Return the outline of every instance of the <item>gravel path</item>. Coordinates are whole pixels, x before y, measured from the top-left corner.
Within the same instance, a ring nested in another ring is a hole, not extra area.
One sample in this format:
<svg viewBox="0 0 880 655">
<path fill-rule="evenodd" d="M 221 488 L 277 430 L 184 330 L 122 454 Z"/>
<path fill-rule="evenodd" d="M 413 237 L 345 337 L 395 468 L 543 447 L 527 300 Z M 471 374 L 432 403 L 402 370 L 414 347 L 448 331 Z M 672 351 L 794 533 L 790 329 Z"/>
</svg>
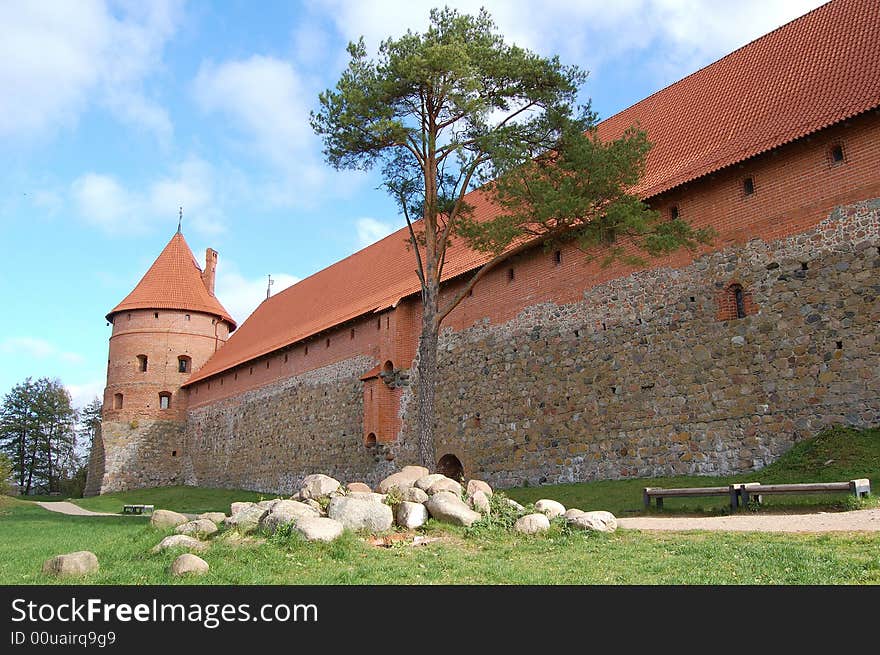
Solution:
<svg viewBox="0 0 880 655">
<path fill-rule="evenodd" d="M 65 501 L 60 501 L 56 502 L 37 502 L 36 504 L 49 511 L 70 515 L 79 516 L 120 516 L 119 514 L 96 512 L 84 509 L 72 503 Z"/>
<path fill-rule="evenodd" d="M 839 512 L 823 512 L 807 514 L 745 514 L 733 516 L 707 517 L 646 517 L 618 518 L 618 524 L 621 528 L 641 530 L 672 531 L 700 530 L 729 531 L 789 532 L 802 533 L 835 532 L 880 532 L 880 508 Z"/>
</svg>

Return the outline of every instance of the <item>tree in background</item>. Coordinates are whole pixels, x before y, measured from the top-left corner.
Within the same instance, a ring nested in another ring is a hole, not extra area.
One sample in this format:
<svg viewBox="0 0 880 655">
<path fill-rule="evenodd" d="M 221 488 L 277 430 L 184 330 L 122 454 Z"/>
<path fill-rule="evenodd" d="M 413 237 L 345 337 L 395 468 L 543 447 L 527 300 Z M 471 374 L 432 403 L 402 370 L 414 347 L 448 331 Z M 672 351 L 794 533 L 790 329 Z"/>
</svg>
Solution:
<svg viewBox="0 0 880 655">
<path fill-rule="evenodd" d="M 323 138 L 325 158 L 337 169 L 367 169 L 380 165 L 384 187 L 397 203 L 406 220 L 420 285 L 423 311 L 418 354 L 418 384 L 416 422 L 420 457 L 425 466 L 434 467 L 434 415 L 439 331 L 441 323 L 486 273 L 515 253 L 549 241 L 577 240 L 587 249 L 603 248 L 604 261 L 633 257 L 632 250 L 611 246 L 619 239 L 626 239 L 633 247 L 655 255 L 707 239 L 709 235 L 695 231 L 681 220 L 664 220 L 629 191 L 641 177 L 649 144 L 645 134 L 633 128 L 618 140 L 602 143 L 595 132 L 596 117 L 587 106 L 577 106 L 577 92 L 587 77 L 584 71 L 506 43 L 486 10 L 473 17 L 448 9 L 431 11 L 429 30 L 383 41 L 376 60 L 369 60 L 363 40 L 348 45 L 350 61 L 334 89 L 319 95 L 320 108 L 310 116 L 313 129 Z M 475 271 L 455 296 L 441 303 L 440 286 L 448 247 L 456 237 L 487 256 L 487 263 Z M 494 217 L 476 217 L 465 195 L 479 186 L 502 211 Z"/>
<path fill-rule="evenodd" d="M 10 493 L 10 483 L 13 471 L 12 464 L 8 457 L 4 454 L 0 452 L 0 495 L 4 495 Z"/>
<path fill-rule="evenodd" d="M 76 412 L 71 404 L 70 395 L 60 381 L 41 378 L 35 381 L 28 377 L 24 382 L 17 385 L 5 396 L 0 413 L 0 450 L 11 459 L 15 476 L 22 494 L 29 494 L 35 491 L 59 491 L 61 479 L 73 474 L 79 464 L 76 448 Z"/>
</svg>

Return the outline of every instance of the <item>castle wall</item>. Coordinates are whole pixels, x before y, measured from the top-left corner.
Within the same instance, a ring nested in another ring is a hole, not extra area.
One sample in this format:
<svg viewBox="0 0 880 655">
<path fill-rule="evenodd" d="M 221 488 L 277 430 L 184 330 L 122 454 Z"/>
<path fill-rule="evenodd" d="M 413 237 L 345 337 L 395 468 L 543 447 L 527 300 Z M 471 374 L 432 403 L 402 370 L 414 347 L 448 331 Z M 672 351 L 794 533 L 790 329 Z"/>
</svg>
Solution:
<svg viewBox="0 0 880 655">
<path fill-rule="evenodd" d="M 385 459 L 385 450 L 380 446 L 364 447 L 362 434 L 363 412 L 362 383 L 359 378 L 375 365 L 372 357 L 358 356 L 190 410 L 186 431 L 186 450 L 191 460 L 191 477 L 184 482 L 209 487 L 242 488 L 286 494 L 298 490 L 302 477 L 319 471 L 346 481 L 363 480 L 374 483 L 391 471 L 391 463 Z"/>
<path fill-rule="evenodd" d="M 703 256 L 686 267 L 650 269 L 591 288 L 575 304 L 536 303 L 503 324 L 485 320 L 465 330 L 446 329 L 441 338 L 436 455 L 456 454 L 467 474 L 501 486 L 672 474 L 718 474 L 753 470 L 769 463 L 797 441 L 836 423 L 865 426 L 880 423 L 880 343 L 876 329 L 880 315 L 880 201 L 873 200 L 836 211 L 814 230 L 769 243 L 759 239 Z M 404 422 L 399 441 L 388 450 L 364 445 L 361 434 L 364 407 L 362 374 L 374 366 L 374 358 L 360 356 L 190 411 L 186 450 L 192 456 L 193 484 L 290 492 L 304 475 L 322 471 L 343 480 L 375 482 L 394 467 L 418 460 L 412 422 Z M 755 310 L 741 319 L 718 320 L 719 302 L 732 280 L 748 289 Z M 400 414 L 405 418 L 418 385 L 415 378 L 403 391 Z"/>
<path fill-rule="evenodd" d="M 678 474 L 723 474 L 758 469 L 774 460 L 795 442 L 833 424 L 868 426 L 880 423 L 880 347 L 877 325 L 880 320 L 880 199 L 837 210 L 815 230 L 768 244 L 760 239 L 705 256 L 682 269 L 653 269 L 592 288 L 580 303 L 534 305 L 502 325 L 485 322 L 463 331 L 446 330 L 441 341 L 436 456 L 452 453 L 463 462 L 465 473 L 501 486 Z M 717 321 L 718 297 L 733 279 L 750 290 L 757 312 L 735 320 Z M 402 442 L 412 458 L 415 438 L 410 425 Z"/>
</svg>

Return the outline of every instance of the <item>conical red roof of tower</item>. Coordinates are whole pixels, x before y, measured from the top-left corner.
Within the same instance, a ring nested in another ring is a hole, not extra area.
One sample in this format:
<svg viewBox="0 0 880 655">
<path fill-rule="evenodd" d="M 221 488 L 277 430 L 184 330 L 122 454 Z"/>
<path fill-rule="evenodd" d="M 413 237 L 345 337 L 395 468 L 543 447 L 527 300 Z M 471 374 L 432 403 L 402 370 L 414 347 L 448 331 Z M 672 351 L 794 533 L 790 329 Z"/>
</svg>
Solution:
<svg viewBox="0 0 880 655">
<path fill-rule="evenodd" d="M 136 309 L 174 309 L 201 312 L 217 316 L 230 324 L 230 330 L 236 329 L 236 323 L 215 296 L 207 290 L 202 278 L 202 271 L 182 234 L 178 231 L 172 238 L 134 289 L 126 298 L 107 314 L 108 321 L 115 313 Z"/>
</svg>

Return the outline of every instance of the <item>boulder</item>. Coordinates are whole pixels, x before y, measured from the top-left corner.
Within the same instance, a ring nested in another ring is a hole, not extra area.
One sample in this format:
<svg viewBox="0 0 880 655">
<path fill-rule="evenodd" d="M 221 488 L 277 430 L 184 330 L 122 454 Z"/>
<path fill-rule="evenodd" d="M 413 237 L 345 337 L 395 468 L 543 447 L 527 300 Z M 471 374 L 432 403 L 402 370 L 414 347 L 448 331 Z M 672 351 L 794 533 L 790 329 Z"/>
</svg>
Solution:
<svg viewBox="0 0 880 655">
<path fill-rule="evenodd" d="M 45 561 L 42 567 L 42 573 L 59 576 L 76 575 L 86 575 L 92 573 L 97 572 L 99 568 L 98 560 L 95 554 L 89 551 L 79 551 L 71 553 L 58 555 Z"/>
<path fill-rule="evenodd" d="M 519 512 L 524 511 L 524 506 L 514 500 L 509 498 L 505 498 L 504 501 L 515 509 Z"/>
<path fill-rule="evenodd" d="M 193 536 L 197 535 L 204 536 L 208 536 L 217 532 L 218 530 L 217 526 L 214 522 L 207 519 L 197 519 L 180 525 L 175 528 L 175 533 L 180 534 Z"/>
<path fill-rule="evenodd" d="M 466 489 L 466 493 L 468 497 L 472 496 L 478 491 L 482 491 L 487 496 L 491 496 L 493 493 L 491 486 L 487 483 L 480 480 L 469 480 Z"/>
<path fill-rule="evenodd" d="M 246 508 L 256 506 L 256 503 L 246 501 L 244 502 L 235 502 L 231 503 L 230 510 L 230 516 L 232 516 Z"/>
<path fill-rule="evenodd" d="M 219 512 L 208 512 L 198 515 L 198 519 L 206 519 L 211 521 L 217 525 L 222 524 L 226 517 L 225 513 Z"/>
<path fill-rule="evenodd" d="M 428 495 L 431 496 L 443 491 L 451 492 L 460 497 L 462 492 L 462 486 L 457 482 L 445 476 L 444 478 L 436 481 L 431 485 L 427 491 Z"/>
<path fill-rule="evenodd" d="M 399 471 L 387 477 L 380 482 L 377 489 L 381 493 L 387 493 L 391 488 L 396 487 L 402 489 L 413 486 L 415 482 L 429 473 L 427 468 L 419 466 L 406 466 Z"/>
<path fill-rule="evenodd" d="M 242 534 L 246 534 L 257 530 L 263 517 L 268 511 L 255 504 L 245 507 L 224 520 L 224 524 L 229 527 L 236 529 Z"/>
<path fill-rule="evenodd" d="M 433 484 L 439 480 L 443 479 L 447 479 L 445 475 L 439 474 L 428 474 L 430 475 L 425 475 L 415 481 L 414 486 L 422 490 L 427 491 Z"/>
<path fill-rule="evenodd" d="M 300 492 L 301 498 L 310 498 L 315 499 L 324 496 L 328 496 L 332 493 L 340 489 L 342 485 L 339 481 L 329 476 L 322 474 L 312 474 L 304 478 Z"/>
<path fill-rule="evenodd" d="M 157 545 L 153 548 L 151 552 L 155 553 L 172 548 L 182 548 L 188 550 L 203 551 L 207 549 L 209 544 L 187 535 L 175 534 L 165 538 Z"/>
<path fill-rule="evenodd" d="M 438 521 L 458 525 L 469 526 L 481 518 L 481 514 L 472 510 L 454 493 L 447 491 L 440 491 L 432 496 L 424 505 L 432 517 Z"/>
<path fill-rule="evenodd" d="M 337 538 L 343 533 L 344 527 L 342 523 L 334 519 L 322 517 L 302 517 L 295 523 L 295 530 L 300 533 L 309 541 L 319 541 L 330 542 Z"/>
<path fill-rule="evenodd" d="M 388 495 L 372 492 L 352 492 L 348 494 L 348 497 L 362 499 L 380 503 L 384 502 Z"/>
<path fill-rule="evenodd" d="M 274 505 L 272 509 L 265 514 L 260 520 L 260 528 L 270 533 L 274 532 L 283 525 L 290 523 L 296 523 L 300 518 L 307 517 L 320 517 L 320 511 L 303 502 L 288 500 L 281 500 Z"/>
<path fill-rule="evenodd" d="M 186 516 L 174 511 L 158 509 L 152 513 L 150 524 L 155 528 L 162 529 L 174 528 L 191 520 Z"/>
<path fill-rule="evenodd" d="M 347 497 L 333 497 L 328 508 L 328 514 L 329 518 L 340 521 L 346 529 L 355 530 L 365 529 L 374 532 L 381 532 L 389 529 L 393 523 L 393 515 L 391 507 L 383 503 L 368 499 Z"/>
<path fill-rule="evenodd" d="M 188 574 L 201 575 L 207 573 L 209 569 L 209 564 L 199 557 L 189 553 L 184 553 L 177 557 L 172 564 L 171 569 L 173 575 L 180 576 Z"/>
<path fill-rule="evenodd" d="M 617 521 L 612 513 L 605 511 L 591 511 L 581 513 L 568 518 L 568 524 L 585 530 L 603 532 L 607 533 L 614 532 L 617 528 Z"/>
<path fill-rule="evenodd" d="M 528 534 L 533 534 L 549 530 L 550 524 L 548 517 L 542 513 L 535 513 L 520 517 L 516 522 L 514 526 L 514 530 L 519 533 Z"/>
<path fill-rule="evenodd" d="M 277 499 L 263 500 L 255 504 L 259 507 L 266 510 L 271 510 L 281 499 Z"/>
<path fill-rule="evenodd" d="M 350 492 L 362 492 L 369 493 L 373 491 L 368 485 L 362 482 L 354 482 L 346 484 L 346 490 Z"/>
<path fill-rule="evenodd" d="M 571 519 L 577 516 L 585 513 L 584 511 L 576 508 L 570 508 L 564 512 L 564 518 Z"/>
<path fill-rule="evenodd" d="M 474 510 L 484 514 L 489 514 L 491 510 L 489 498 L 485 492 L 481 490 L 477 490 L 474 494 L 469 497 L 469 501 Z"/>
<path fill-rule="evenodd" d="M 306 505 L 316 510 L 319 514 L 324 515 L 325 513 L 324 509 L 319 502 L 311 498 L 307 498 L 302 500 L 301 502 Z"/>
<path fill-rule="evenodd" d="M 402 500 L 404 501 L 416 503 L 423 503 L 427 501 L 429 497 L 426 492 L 414 486 L 402 490 L 401 495 Z"/>
<path fill-rule="evenodd" d="M 562 504 L 556 501 L 548 499 L 540 499 L 535 504 L 535 509 L 539 512 L 545 515 L 550 519 L 563 515 L 567 509 Z"/>
<path fill-rule="evenodd" d="M 422 526 L 429 518 L 425 505 L 415 502 L 403 501 L 395 507 L 395 520 L 398 526 L 404 527 L 410 529 L 414 529 Z"/>
</svg>

